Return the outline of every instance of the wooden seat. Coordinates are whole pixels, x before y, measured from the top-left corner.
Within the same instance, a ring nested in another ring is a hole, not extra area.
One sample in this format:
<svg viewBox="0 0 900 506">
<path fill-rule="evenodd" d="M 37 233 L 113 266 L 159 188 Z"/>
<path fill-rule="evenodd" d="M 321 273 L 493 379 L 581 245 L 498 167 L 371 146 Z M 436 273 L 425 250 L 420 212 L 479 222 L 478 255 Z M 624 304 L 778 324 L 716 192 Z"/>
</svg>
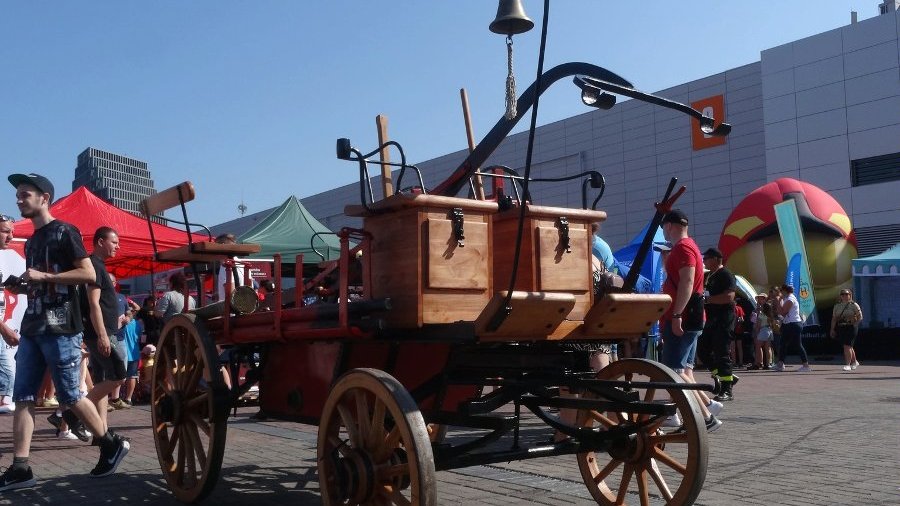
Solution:
<svg viewBox="0 0 900 506">
<path fill-rule="evenodd" d="M 212 242 L 198 242 L 172 249 L 158 252 L 156 256 L 158 260 L 170 262 L 201 262 L 220 261 L 228 258 L 245 256 L 259 252 L 262 247 L 258 244 L 223 244 Z"/>
<path fill-rule="evenodd" d="M 158 252 L 154 243 L 155 260 L 176 263 L 207 262 L 220 261 L 228 258 L 244 256 L 259 252 L 262 248 L 257 244 L 223 244 L 212 242 L 192 242 L 189 229 L 185 231 L 188 244 L 180 247 Z M 193 185 L 190 181 L 186 181 L 143 199 L 140 204 L 140 209 L 148 221 L 148 226 L 152 227 L 151 218 L 173 207 L 180 206 L 185 213 L 185 203 L 195 199 L 196 193 Z"/>
<path fill-rule="evenodd" d="M 576 302 L 574 294 L 566 293 L 534 292 L 514 291 L 510 302 L 511 312 L 496 330 L 490 331 L 488 327 L 495 315 L 502 307 L 508 292 L 503 291 L 496 293 L 475 321 L 475 331 L 477 336 L 483 340 L 512 338 L 525 340 L 529 339 L 544 338 L 553 333 L 571 311 Z"/>
<path fill-rule="evenodd" d="M 658 294 L 618 294 L 614 293 L 606 295 L 591 308 L 585 317 L 581 332 L 585 337 L 594 336 L 632 336 L 642 334 L 650 330 L 654 322 L 660 318 L 671 303 L 671 299 L 668 295 Z"/>
</svg>

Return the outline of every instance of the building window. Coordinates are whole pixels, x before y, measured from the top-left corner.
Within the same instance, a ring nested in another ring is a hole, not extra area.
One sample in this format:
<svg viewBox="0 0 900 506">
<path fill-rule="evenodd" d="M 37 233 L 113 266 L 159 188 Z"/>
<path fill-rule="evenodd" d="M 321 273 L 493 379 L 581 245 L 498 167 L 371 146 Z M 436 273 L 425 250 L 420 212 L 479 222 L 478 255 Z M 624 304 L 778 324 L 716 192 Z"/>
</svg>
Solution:
<svg viewBox="0 0 900 506">
<path fill-rule="evenodd" d="M 900 153 L 889 154 L 853 160 L 851 162 L 851 173 L 852 187 L 861 186 L 897 180 L 900 180 Z"/>
</svg>

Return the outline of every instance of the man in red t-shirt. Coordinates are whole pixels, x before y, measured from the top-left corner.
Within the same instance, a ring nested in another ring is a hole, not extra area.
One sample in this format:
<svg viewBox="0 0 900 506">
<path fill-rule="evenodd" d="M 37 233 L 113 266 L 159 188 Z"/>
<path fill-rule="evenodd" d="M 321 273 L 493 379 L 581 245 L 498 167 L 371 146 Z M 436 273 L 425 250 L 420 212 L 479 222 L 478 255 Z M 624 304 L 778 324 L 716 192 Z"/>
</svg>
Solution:
<svg viewBox="0 0 900 506">
<path fill-rule="evenodd" d="M 672 298 L 672 303 L 660 320 L 663 343 L 662 362 L 679 374 L 688 382 L 695 383 L 692 370 L 696 354 L 697 340 L 702 330 L 704 321 L 702 296 L 703 290 L 703 262 L 699 248 L 693 239 L 688 236 L 688 219 L 685 213 L 677 209 L 669 212 L 664 216 L 661 224 L 665 238 L 672 243 L 672 249 L 665 263 L 666 280 L 663 286 L 663 292 Z M 701 391 L 696 391 L 707 426 L 707 430 L 711 432 L 719 428 L 722 424 L 710 410 L 713 406 L 717 412 L 721 409 L 721 404 L 711 402 Z"/>
</svg>

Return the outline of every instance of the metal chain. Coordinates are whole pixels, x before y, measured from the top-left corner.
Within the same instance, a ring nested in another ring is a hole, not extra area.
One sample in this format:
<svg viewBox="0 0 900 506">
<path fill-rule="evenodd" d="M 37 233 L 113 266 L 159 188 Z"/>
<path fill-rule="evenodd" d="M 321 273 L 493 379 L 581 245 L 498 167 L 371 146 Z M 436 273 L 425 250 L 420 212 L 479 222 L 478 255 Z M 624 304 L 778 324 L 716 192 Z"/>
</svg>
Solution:
<svg viewBox="0 0 900 506">
<path fill-rule="evenodd" d="M 513 68 L 513 45 L 512 36 L 508 34 L 506 41 L 508 52 L 508 75 L 506 81 L 506 107 L 505 118 L 512 121 L 517 115 L 517 110 L 516 103 L 517 97 L 515 80 Z"/>
</svg>

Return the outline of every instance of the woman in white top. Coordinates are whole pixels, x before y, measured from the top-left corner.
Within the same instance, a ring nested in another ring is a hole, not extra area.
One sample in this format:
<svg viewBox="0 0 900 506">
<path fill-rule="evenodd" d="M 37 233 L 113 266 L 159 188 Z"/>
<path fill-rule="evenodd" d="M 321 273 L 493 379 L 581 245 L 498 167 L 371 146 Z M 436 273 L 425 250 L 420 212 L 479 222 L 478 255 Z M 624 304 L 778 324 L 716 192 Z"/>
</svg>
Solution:
<svg viewBox="0 0 900 506">
<path fill-rule="evenodd" d="M 802 322 L 799 307 L 799 303 L 795 295 L 793 286 L 786 284 L 782 286 L 783 299 L 778 313 L 783 317 L 783 322 L 781 326 L 782 337 L 778 355 L 778 363 L 775 369 L 777 371 L 785 371 L 784 361 L 788 347 L 789 346 L 799 349 L 802 365 L 796 372 L 807 372 L 811 370 L 809 364 L 807 354 L 801 340 Z"/>
</svg>

